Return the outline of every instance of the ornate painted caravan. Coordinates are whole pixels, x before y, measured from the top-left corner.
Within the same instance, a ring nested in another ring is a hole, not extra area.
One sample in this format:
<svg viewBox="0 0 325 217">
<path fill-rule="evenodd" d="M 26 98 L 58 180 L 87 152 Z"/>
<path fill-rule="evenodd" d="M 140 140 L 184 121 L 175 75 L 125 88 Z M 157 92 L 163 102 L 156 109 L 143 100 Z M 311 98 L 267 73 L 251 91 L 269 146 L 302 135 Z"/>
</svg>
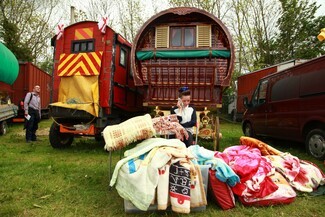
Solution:
<svg viewBox="0 0 325 217">
<path fill-rule="evenodd" d="M 138 112 L 142 110 L 142 97 L 134 83 L 130 68 L 129 60 L 129 56 L 131 49 L 131 44 L 113 30 L 107 26 L 100 28 L 97 22 L 89 21 L 84 21 L 69 26 L 63 29 L 52 39 L 52 43 L 55 49 L 54 53 L 53 94 L 53 99 L 54 103 L 50 105 L 50 113 L 55 121 L 51 128 L 49 137 L 52 146 L 56 148 L 65 147 L 71 145 L 74 136 L 79 135 L 83 135 L 99 137 L 104 127 L 124 118 L 123 117 L 134 112 Z"/>
<path fill-rule="evenodd" d="M 229 86 L 231 79 L 235 57 L 232 39 L 225 25 L 217 18 L 213 15 L 201 9 L 184 7 L 173 8 L 160 12 L 149 19 L 138 32 L 131 50 L 131 63 L 134 76 L 135 85 L 144 87 L 145 92 L 144 105 L 165 107 L 166 108 L 174 105 L 177 98 L 178 88 L 182 86 L 187 86 L 191 89 L 192 97 L 191 101 L 197 108 L 221 106 L 222 100 L 222 92 L 225 87 Z"/>
</svg>

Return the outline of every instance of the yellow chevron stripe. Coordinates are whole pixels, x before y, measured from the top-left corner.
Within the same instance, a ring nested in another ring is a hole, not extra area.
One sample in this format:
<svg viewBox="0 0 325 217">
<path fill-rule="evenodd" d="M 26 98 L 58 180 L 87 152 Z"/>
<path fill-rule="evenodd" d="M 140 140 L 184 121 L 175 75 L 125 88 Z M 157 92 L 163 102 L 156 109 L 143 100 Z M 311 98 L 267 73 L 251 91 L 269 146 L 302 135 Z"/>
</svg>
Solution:
<svg viewBox="0 0 325 217">
<path fill-rule="evenodd" d="M 82 68 L 82 69 L 85 73 L 86 75 L 90 75 L 90 74 L 87 69 L 83 62 L 79 62 L 68 74 L 67 76 L 77 75 L 81 75 L 81 72 L 77 69 L 81 68 Z"/>
<path fill-rule="evenodd" d="M 59 76 L 64 75 L 71 67 L 77 60 L 78 62 L 79 57 L 79 53 L 78 55 L 71 54 L 73 55 L 70 55 L 66 58 L 69 59 L 67 58 L 72 59 L 70 58 L 75 57 L 69 64 L 69 65 L 66 66 L 62 71 Z"/>
<path fill-rule="evenodd" d="M 99 57 L 95 52 L 92 52 L 91 54 L 94 58 L 95 59 L 97 64 L 100 66 L 101 65 L 101 61 L 102 53 L 104 52 L 100 52 L 99 51 L 100 55 Z"/>
<path fill-rule="evenodd" d="M 81 29 L 76 29 L 75 32 L 75 38 L 73 39 L 78 40 L 93 38 L 93 28 L 83 28 Z"/>
<path fill-rule="evenodd" d="M 58 67 L 58 70 L 61 70 L 62 66 L 63 68 L 67 62 L 71 60 L 70 59 L 74 57 L 75 56 L 73 53 L 72 55 L 68 55 L 65 60 L 61 63 L 61 61 Z M 64 53 L 63 56 L 61 55 L 60 56 L 60 60 L 61 58 L 61 56 L 62 56 L 63 59 Z"/>
<path fill-rule="evenodd" d="M 79 33 L 80 32 L 76 30 L 75 33 L 75 40 L 80 40 L 85 38 Z"/>
<path fill-rule="evenodd" d="M 90 53 L 86 53 L 72 54 L 66 55 L 68 54 L 61 54 L 60 57 L 60 62 L 65 56 L 66 58 L 64 61 L 59 63 L 58 69 L 60 72 L 61 68 L 62 70 L 59 75 L 60 76 L 64 76 L 66 73 L 66 76 L 77 75 L 81 75 L 82 72 L 79 72 L 78 69 L 80 67 L 83 69 L 85 74 L 88 75 L 99 75 L 100 72 L 102 52 L 99 52 L 98 56 L 96 52 L 92 52 Z M 91 71 L 88 70 L 86 66 L 90 66 L 89 67 Z M 90 59 L 91 54 L 94 60 Z M 71 68 L 75 63 L 75 67 Z"/>
<path fill-rule="evenodd" d="M 79 62 L 74 68 L 70 69 L 69 74 L 68 72 L 67 76 L 76 75 L 78 73 L 77 69 L 82 65 L 84 64 L 81 62 Z M 80 73 L 79 74 L 80 76 Z"/>
<path fill-rule="evenodd" d="M 88 38 L 92 38 L 93 36 L 93 28 L 84 28 L 83 31 L 85 31 L 87 33 L 88 37 Z"/>
<path fill-rule="evenodd" d="M 95 73 L 93 74 L 98 74 L 98 72 L 95 66 L 94 67 L 94 63 L 90 60 L 88 55 L 84 55 L 84 57 L 92 71 Z"/>
</svg>

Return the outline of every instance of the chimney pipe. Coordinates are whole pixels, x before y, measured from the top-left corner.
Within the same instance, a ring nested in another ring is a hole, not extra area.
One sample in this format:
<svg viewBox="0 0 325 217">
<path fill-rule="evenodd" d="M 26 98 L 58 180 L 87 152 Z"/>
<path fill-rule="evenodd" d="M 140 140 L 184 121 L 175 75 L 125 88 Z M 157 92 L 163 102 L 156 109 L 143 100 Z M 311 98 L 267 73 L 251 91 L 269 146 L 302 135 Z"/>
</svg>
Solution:
<svg viewBox="0 0 325 217">
<path fill-rule="evenodd" d="M 74 23 L 75 23 L 75 8 L 76 7 L 72 6 L 70 8 L 70 25 Z"/>
</svg>

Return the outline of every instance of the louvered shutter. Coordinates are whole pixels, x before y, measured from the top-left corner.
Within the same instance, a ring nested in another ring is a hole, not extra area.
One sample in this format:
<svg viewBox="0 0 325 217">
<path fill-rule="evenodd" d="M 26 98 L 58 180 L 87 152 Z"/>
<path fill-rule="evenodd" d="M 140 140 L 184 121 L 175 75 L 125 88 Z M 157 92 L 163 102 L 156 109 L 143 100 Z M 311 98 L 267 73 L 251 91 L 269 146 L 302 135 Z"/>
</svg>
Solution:
<svg viewBox="0 0 325 217">
<path fill-rule="evenodd" d="M 198 25 L 197 28 L 197 47 L 211 47 L 211 25 Z"/>
<path fill-rule="evenodd" d="M 158 48 L 168 48 L 169 46 L 169 27 L 167 26 L 158 26 L 160 27 L 156 27 L 155 43 L 155 47 Z"/>
</svg>

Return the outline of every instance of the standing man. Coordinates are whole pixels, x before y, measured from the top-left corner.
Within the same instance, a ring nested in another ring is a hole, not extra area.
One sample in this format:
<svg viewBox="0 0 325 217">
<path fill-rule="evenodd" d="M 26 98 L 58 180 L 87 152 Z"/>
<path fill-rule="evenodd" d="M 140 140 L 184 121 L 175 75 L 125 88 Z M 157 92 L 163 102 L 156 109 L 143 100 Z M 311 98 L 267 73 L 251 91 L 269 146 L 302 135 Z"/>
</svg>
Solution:
<svg viewBox="0 0 325 217">
<path fill-rule="evenodd" d="M 41 118 L 41 102 L 39 94 L 40 92 L 40 87 L 41 86 L 37 85 L 33 88 L 33 92 L 28 92 L 25 97 L 24 102 L 24 107 L 26 122 L 27 120 L 26 127 L 26 142 L 36 141 L 37 140 L 36 135 L 36 131 L 38 128 L 38 124 Z"/>
</svg>

